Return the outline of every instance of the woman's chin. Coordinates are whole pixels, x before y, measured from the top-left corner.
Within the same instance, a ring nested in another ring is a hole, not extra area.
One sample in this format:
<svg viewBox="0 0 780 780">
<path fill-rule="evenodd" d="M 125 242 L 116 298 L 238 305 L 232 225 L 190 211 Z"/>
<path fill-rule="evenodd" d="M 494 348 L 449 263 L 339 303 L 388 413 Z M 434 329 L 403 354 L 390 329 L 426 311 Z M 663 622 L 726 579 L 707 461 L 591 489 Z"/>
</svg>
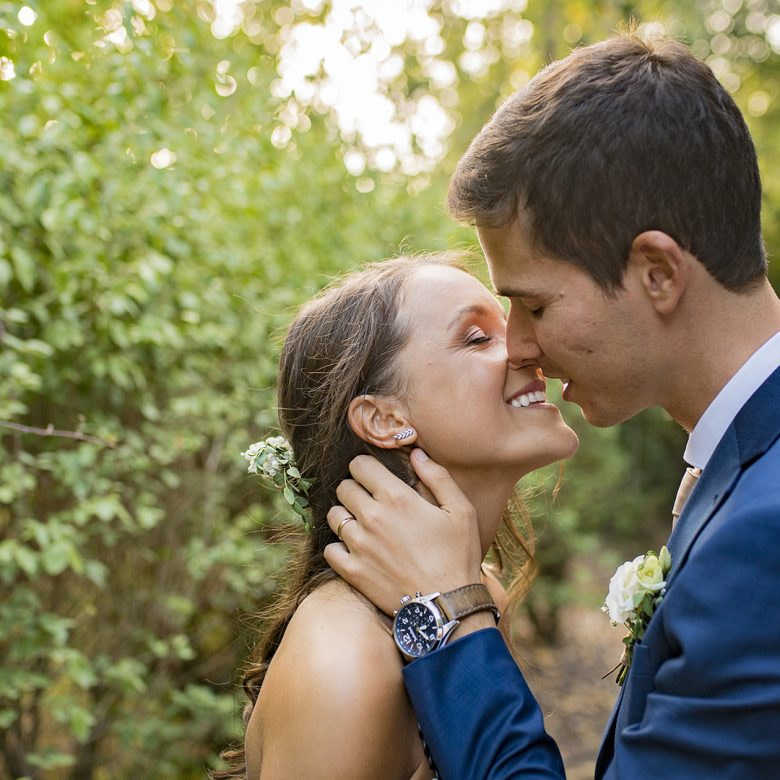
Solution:
<svg viewBox="0 0 780 780">
<path fill-rule="evenodd" d="M 561 434 L 537 447 L 533 453 L 529 453 L 528 457 L 517 464 L 522 476 L 555 463 L 563 461 L 573 456 L 579 448 L 579 441 L 575 432 L 567 426 Z"/>
<path fill-rule="evenodd" d="M 568 428 L 568 434 L 566 438 L 568 439 L 567 445 L 563 448 L 564 454 L 556 460 L 563 460 L 572 457 L 579 450 L 579 440 L 577 435 L 573 429 Z"/>
<path fill-rule="evenodd" d="M 483 478 L 489 475 L 491 480 L 510 481 L 517 481 L 534 471 L 569 458 L 577 452 L 579 443 L 576 433 L 566 425 L 562 425 L 558 430 L 532 442 L 526 440 L 523 445 L 513 452 L 497 453 L 495 449 L 481 458 L 474 453 L 475 459 L 450 458 L 444 453 L 440 453 L 438 459 L 434 453 L 427 452 L 434 460 L 448 470 L 455 479 L 479 475 Z"/>
</svg>

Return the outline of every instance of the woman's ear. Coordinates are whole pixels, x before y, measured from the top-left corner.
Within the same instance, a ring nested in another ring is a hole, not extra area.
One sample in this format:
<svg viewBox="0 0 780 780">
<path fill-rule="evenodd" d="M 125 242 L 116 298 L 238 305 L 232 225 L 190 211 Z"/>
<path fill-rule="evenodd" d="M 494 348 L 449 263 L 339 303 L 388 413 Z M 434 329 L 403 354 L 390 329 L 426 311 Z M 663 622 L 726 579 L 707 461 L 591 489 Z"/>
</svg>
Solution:
<svg viewBox="0 0 780 780">
<path fill-rule="evenodd" d="M 671 314 L 678 304 L 689 281 L 692 262 L 699 262 L 686 251 L 668 234 L 655 230 L 650 230 L 639 234 L 634 238 L 630 250 L 628 268 L 630 273 L 634 274 L 648 299 L 659 314 Z"/>
<path fill-rule="evenodd" d="M 416 431 L 411 427 L 397 400 L 387 396 L 371 395 L 362 395 L 353 399 L 348 410 L 348 422 L 355 434 L 365 441 L 380 448 L 391 449 L 412 444 L 417 438 Z"/>
</svg>

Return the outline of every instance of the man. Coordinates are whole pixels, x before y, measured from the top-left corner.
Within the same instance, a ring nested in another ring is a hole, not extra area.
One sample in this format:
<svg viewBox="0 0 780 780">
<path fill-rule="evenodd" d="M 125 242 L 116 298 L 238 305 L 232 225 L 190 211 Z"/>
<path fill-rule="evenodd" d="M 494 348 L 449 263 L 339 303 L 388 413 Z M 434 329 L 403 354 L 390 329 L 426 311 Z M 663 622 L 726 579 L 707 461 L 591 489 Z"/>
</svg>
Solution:
<svg viewBox="0 0 780 780">
<path fill-rule="evenodd" d="M 511 365 L 534 365 L 565 382 L 564 399 L 578 403 L 587 420 L 598 426 L 614 425 L 655 404 L 663 407 L 691 433 L 684 459 L 701 473 L 668 542 L 672 562 L 666 592 L 636 649 L 597 761 L 596 778 L 742 778 L 756 780 L 780 777 L 780 625 L 775 608 L 780 578 L 780 302 L 768 281 L 760 226 L 760 183 L 753 144 L 738 108 L 707 67 L 674 41 L 643 42 L 629 33 L 580 50 L 549 66 L 506 102 L 472 144 L 454 174 L 448 202 L 453 216 L 474 222 L 497 292 L 511 300 L 506 343 Z M 449 778 L 561 778 L 564 772 L 557 748 L 544 729 L 539 708 L 484 610 L 462 619 L 453 639 L 406 666 L 404 676 L 425 737 L 442 776 Z M 417 449 L 411 460 L 439 504 L 428 503 L 368 458 L 357 458 L 328 520 L 344 541 L 326 550 L 332 567 L 389 614 L 405 592 L 445 593 L 479 581 L 479 551 L 472 511 L 444 471 Z"/>
</svg>

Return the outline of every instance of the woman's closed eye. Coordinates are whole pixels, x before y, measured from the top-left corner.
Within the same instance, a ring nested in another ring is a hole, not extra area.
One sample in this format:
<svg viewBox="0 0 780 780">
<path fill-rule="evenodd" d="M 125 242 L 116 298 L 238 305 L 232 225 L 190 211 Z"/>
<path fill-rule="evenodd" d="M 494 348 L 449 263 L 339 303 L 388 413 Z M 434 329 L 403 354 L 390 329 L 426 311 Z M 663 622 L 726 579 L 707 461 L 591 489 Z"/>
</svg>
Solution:
<svg viewBox="0 0 780 780">
<path fill-rule="evenodd" d="M 493 337 L 487 334 L 479 327 L 468 332 L 465 340 L 468 345 L 476 345 L 488 343 L 492 341 Z"/>
</svg>

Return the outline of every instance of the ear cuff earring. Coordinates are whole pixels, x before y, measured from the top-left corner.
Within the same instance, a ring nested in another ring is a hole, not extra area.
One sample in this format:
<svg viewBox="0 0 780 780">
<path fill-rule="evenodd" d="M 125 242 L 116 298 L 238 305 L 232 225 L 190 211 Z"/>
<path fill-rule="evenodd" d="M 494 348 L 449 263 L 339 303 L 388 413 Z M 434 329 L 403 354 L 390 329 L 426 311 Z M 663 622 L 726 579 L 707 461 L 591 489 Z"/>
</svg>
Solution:
<svg viewBox="0 0 780 780">
<path fill-rule="evenodd" d="M 416 432 L 414 428 L 408 427 L 397 433 L 392 437 L 397 441 L 402 441 L 413 436 Z"/>
</svg>

